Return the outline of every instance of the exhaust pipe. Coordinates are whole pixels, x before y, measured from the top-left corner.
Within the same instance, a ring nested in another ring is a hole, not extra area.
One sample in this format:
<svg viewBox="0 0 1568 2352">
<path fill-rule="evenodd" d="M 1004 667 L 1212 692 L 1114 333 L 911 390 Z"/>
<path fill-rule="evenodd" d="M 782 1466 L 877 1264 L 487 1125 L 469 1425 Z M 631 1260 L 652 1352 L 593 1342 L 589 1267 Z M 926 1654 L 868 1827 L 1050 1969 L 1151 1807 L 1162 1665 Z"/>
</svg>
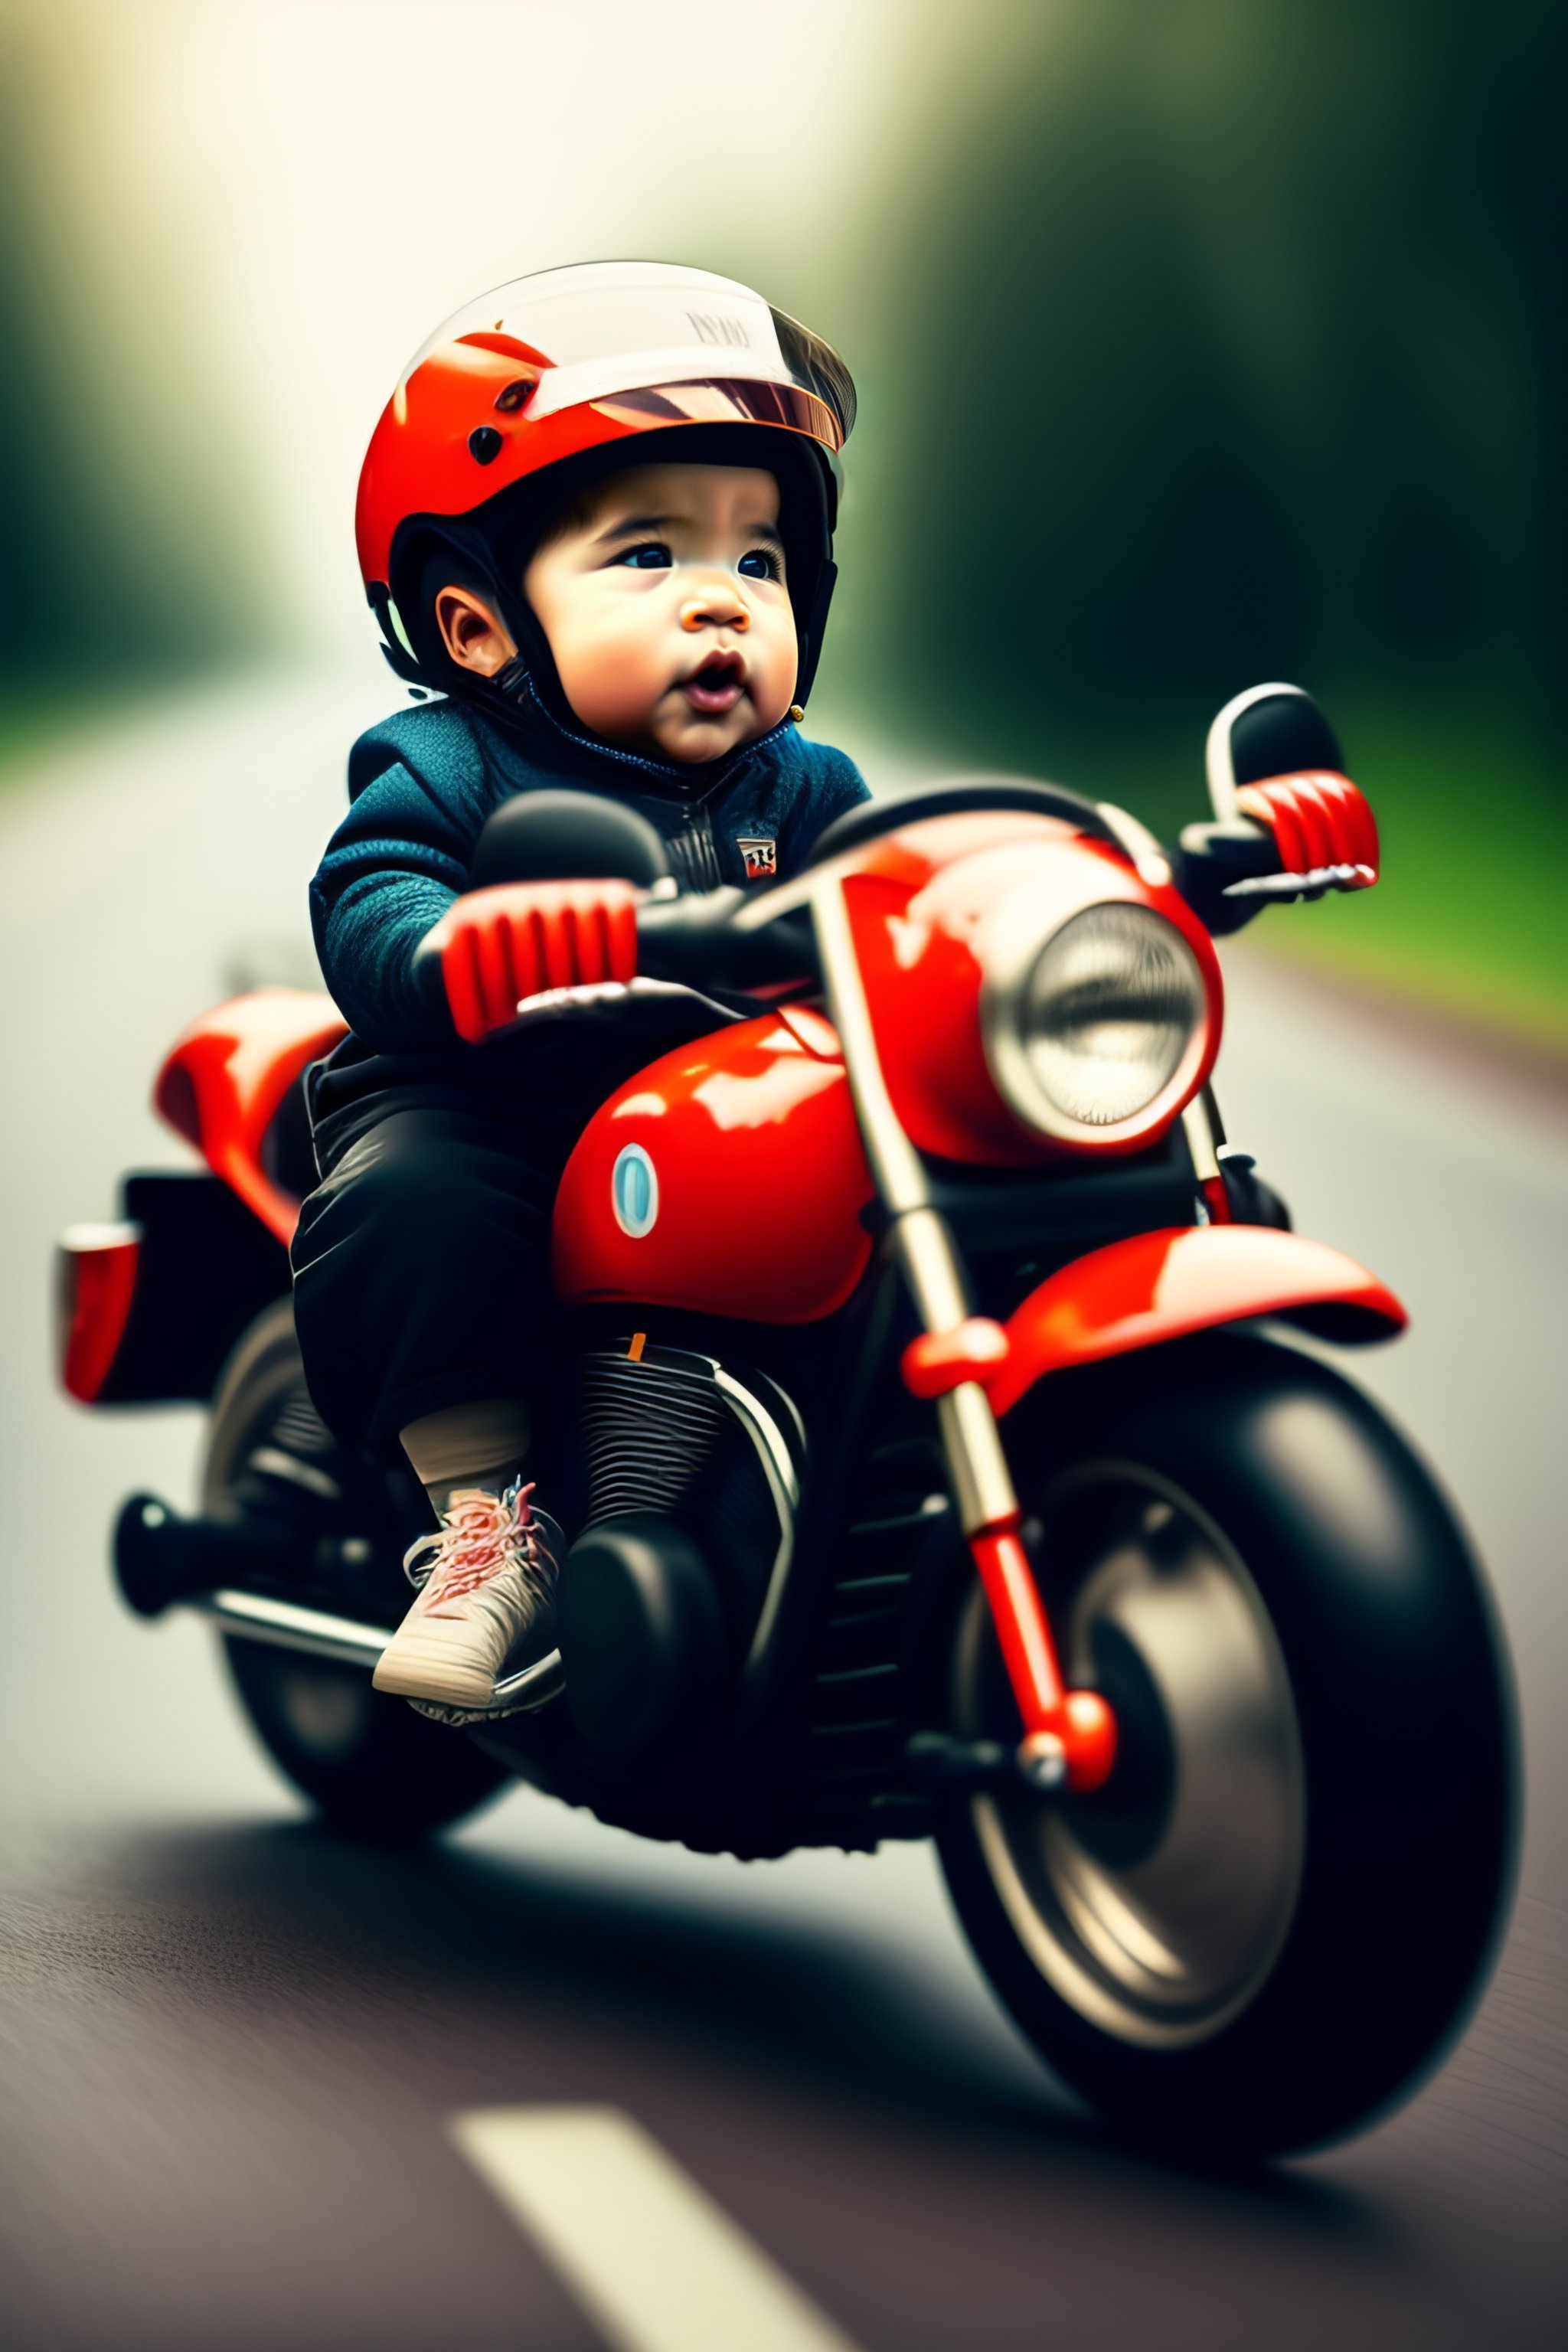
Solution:
<svg viewBox="0 0 1568 2352">
<path fill-rule="evenodd" d="M 221 1584 L 248 1582 L 258 1577 L 287 1576 L 296 1565 L 283 1545 L 269 1545 L 256 1529 L 237 1521 L 183 1518 L 157 1496 L 146 1493 L 131 1496 L 121 1510 L 112 1538 L 112 1560 L 120 1591 L 132 1611 L 153 1618 L 173 1603 L 187 1601 Z"/>
<path fill-rule="evenodd" d="M 237 1522 L 182 1518 L 156 1496 L 141 1493 L 126 1501 L 115 1528 L 113 1556 L 117 1581 L 127 1604 L 138 1614 L 153 1618 L 171 1606 L 185 1606 L 216 1624 L 222 1633 L 373 1672 L 389 1638 L 389 1629 L 246 1589 L 240 1579 L 299 1573 L 292 1553 Z M 470 1711 L 478 1717 L 532 1710 L 556 1696 L 565 1685 L 559 1652 L 555 1651 L 497 1684 L 489 1706 Z"/>
</svg>

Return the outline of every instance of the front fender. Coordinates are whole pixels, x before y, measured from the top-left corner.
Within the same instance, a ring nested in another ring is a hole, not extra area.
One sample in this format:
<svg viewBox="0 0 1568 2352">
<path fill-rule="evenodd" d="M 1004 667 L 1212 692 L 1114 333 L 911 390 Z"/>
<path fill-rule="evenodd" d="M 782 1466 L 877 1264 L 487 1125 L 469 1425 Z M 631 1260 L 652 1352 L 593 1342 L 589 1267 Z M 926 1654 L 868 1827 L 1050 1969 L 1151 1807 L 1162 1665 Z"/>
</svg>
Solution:
<svg viewBox="0 0 1568 2352">
<path fill-rule="evenodd" d="M 1268 1228 L 1219 1224 L 1163 1230 L 1130 1237 L 1073 1261 L 1043 1282 L 1017 1308 L 1005 1325 L 1006 1356 L 984 1381 L 996 1414 L 1006 1413 L 1047 1373 L 1138 1349 L 1226 1323 L 1266 1315 L 1279 1317 L 1328 1339 L 1356 1344 L 1394 1337 L 1409 1320 L 1400 1301 L 1367 1270 L 1334 1249 L 1290 1233 Z"/>
</svg>

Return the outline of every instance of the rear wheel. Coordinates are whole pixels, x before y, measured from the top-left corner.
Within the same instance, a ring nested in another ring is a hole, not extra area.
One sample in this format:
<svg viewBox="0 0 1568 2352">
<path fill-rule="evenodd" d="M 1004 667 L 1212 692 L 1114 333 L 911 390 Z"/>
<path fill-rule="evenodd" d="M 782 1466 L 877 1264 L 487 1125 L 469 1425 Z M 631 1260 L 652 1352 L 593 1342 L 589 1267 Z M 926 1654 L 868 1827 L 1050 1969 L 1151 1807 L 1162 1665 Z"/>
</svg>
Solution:
<svg viewBox="0 0 1568 2352">
<path fill-rule="evenodd" d="M 374 1691 L 368 1672 L 227 1635 L 223 1643 L 240 1702 L 263 1745 L 286 1776 L 334 1827 L 382 1839 L 413 1839 L 433 1832 L 474 1811 L 510 1778 L 505 1767 L 489 1759 L 462 1733 L 418 1716 L 403 1701 Z M 237 1346 L 216 1395 L 203 1480 L 203 1510 L 212 1516 L 256 1511 L 264 1481 L 279 1486 L 278 1504 L 293 1511 L 304 1570 L 314 1534 L 361 1524 L 378 1528 L 389 1515 L 386 1492 L 335 1447 L 316 1419 L 306 1387 L 288 1299 L 260 1316 Z"/>
<path fill-rule="evenodd" d="M 226 1636 L 225 1646 L 236 1689 L 253 1727 L 274 1761 L 332 1827 L 386 1842 L 419 1839 L 453 1823 L 487 1801 L 511 1777 L 504 1767 L 487 1759 L 461 1732 L 423 1718 L 404 1702 L 373 1690 L 368 1674 L 248 1641 Z"/>
<path fill-rule="evenodd" d="M 1513 1854 L 1515 1748 L 1507 1675 L 1483 1587 L 1452 1517 L 1420 1464 L 1365 1399 L 1311 1358 L 1228 1333 L 1166 1349 L 1039 1391 L 1006 1424 L 1007 1443 L 1069 1679 L 1103 1688 L 1119 1717 L 1119 1760 L 1104 1790 L 1067 1802 L 985 1795 L 956 1807 L 941 1837 L 943 1864 L 966 1931 L 1002 1996 L 1053 2067 L 1121 2126 L 1202 2151 L 1259 2154 L 1313 2145 L 1348 2131 L 1404 2090 L 1441 2051 L 1479 1986 L 1504 1906 Z M 966 1736 L 1016 1738 L 1018 1726 L 983 1601 L 966 1591 L 956 1612 L 951 1673 L 952 1720 Z"/>
</svg>

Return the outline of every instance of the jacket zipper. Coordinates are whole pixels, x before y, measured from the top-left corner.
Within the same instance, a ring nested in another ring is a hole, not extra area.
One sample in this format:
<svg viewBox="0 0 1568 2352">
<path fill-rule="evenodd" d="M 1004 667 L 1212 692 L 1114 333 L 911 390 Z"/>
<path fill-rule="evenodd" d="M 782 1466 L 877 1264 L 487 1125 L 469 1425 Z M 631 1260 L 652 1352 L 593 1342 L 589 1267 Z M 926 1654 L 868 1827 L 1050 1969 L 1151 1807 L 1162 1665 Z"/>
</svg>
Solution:
<svg viewBox="0 0 1568 2352">
<path fill-rule="evenodd" d="M 718 887 L 722 880 L 710 818 L 705 806 L 688 806 L 682 809 L 679 833 L 667 843 L 680 878 L 694 889 L 704 890 Z"/>
</svg>

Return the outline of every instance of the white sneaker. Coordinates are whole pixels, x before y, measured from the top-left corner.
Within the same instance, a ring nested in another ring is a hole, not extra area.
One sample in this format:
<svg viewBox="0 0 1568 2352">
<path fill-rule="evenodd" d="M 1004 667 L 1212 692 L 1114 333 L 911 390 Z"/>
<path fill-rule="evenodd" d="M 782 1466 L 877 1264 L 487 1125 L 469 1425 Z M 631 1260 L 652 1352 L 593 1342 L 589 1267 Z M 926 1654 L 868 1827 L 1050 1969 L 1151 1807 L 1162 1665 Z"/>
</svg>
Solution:
<svg viewBox="0 0 1568 2352">
<path fill-rule="evenodd" d="M 378 1691 L 462 1707 L 484 1706 L 509 1653 L 553 1601 L 559 1568 L 529 1503 L 532 1487 L 515 1484 L 501 1494 L 477 1487 L 454 1490 L 448 1499 L 441 1528 L 417 1539 L 405 1558 L 409 1576 L 424 1580 L 417 1598 L 376 1664 L 372 1682 Z"/>
</svg>

